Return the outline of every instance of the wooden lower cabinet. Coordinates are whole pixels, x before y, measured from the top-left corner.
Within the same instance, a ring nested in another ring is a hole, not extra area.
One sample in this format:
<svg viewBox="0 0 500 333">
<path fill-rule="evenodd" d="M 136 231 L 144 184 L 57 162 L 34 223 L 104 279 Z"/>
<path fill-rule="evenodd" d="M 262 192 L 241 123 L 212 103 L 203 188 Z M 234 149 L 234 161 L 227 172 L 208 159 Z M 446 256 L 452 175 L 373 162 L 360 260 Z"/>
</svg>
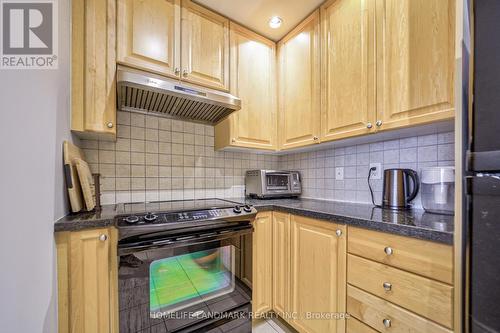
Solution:
<svg viewBox="0 0 500 333">
<path fill-rule="evenodd" d="M 452 327 L 452 307 L 453 287 L 424 277 L 349 254 L 348 257 L 348 283 L 361 288 L 374 295 L 391 302 L 397 304 L 422 316 L 430 319 L 440 324 L 448 327 Z M 388 288 L 384 287 L 389 284 Z"/>
<path fill-rule="evenodd" d="M 431 321 L 425 319 L 403 308 L 386 301 L 355 287 L 348 285 L 347 290 L 347 310 L 351 315 L 380 332 L 415 332 L 438 333 L 450 333 L 451 331 Z M 358 331 L 353 331 L 347 330 L 348 333 L 366 332 L 362 330 Z"/>
<path fill-rule="evenodd" d="M 336 320 L 336 315 L 345 315 L 346 287 L 346 226 L 279 212 L 264 212 L 258 214 L 254 223 L 255 229 L 253 247 L 253 311 L 259 315 L 272 310 L 300 333 L 345 332 L 345 319 Z"/>
<path fill-rule="evenodd" d="M 367 259 L 382 263 L 414 273 L 449 284 L 453 284 L 453 247 L 448 245 L 412 238 L 369 230 L 359 228 L 349 227 L 348 252 Z M 390 249 L 390 254 L 385 252 Z"/>
<path fill-rule="evenodd" d="M 328 316 L 345 312 L 346 260 L 346 243 L 345 226 L 292 215 L 291 220 L 291 277 L 290 300 L 290 311 L 296 314 L 296 318 L 290 321 L 291 325 L 301 332 L 315 333 L 330 332 L 345 332 L 345 320 L 340 320 L 311 317 L 324 315 Z"/>
<path fill-rule="evenodd" d="M 377 331 L 373 329 L 369 326 L 365 324 L 353 317 L 351 317 L 346 320 L 346 332 L 349 333 L 377 333 Z"/>
<path fill-rule="evenodd" d="M 252 293 L 252 311 L 258 315 L 268 312 L 272 309 L 272 239 L 273 229 L 272 212 L 263 212 L 257 214 L 254 222 L 253 245 L 252 243 L 253 256 Z"/>
<path fill-rule="evenodd" d="M 281 316 L 286 318 L 286 313 L 289 309 L 290 272 L 290 215 L 285 213 L 275 212 L 273 214 L 273 240 L 272 249 L 273 263 L 273 277 L 272 281 L 273 293 L 273 311 Z"/>
<path fill-rule="evenodd" d="M 73 232 L 59 232 L 55 234 L 57 251 L 58 283 L 58 315 L 59 333 L 69 332 L 74 333 L 118 333 L 118 289 L 117 284 L 118 280 L 117 267 L 117 231 L 114 227 L 104 229 L 95 229 Z"/>
<path fill-rule="evenodd" d="M 382 332 L 450 332 L 453 327 L 453 301 L 454 289 L 452 277 L 453 265 L 452 246 L 443 244 L 359 228 L 349 227 L 347 266 L 347 310 L 350 315 L 373 329 Z M 356 329 L 352 332 L 365 332 L 360 329 Z M 349 325 L 356 325 L 356 321 Z"/>
</svg>

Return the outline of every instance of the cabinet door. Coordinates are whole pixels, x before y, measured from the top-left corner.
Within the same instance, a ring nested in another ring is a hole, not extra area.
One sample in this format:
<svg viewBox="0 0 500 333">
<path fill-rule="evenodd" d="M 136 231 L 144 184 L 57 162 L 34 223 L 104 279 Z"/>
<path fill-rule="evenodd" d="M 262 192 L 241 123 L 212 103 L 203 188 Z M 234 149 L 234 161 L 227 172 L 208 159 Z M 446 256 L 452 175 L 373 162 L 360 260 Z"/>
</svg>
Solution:
<svg viewBox="0 0 500 333">
<path fill-rule="evenodd" d="M 126 65 L 170 76 L 178 76 L 180 68 L 180 0 L 118 0 L 117 35 L 117 61 Z"/>
<path fill-rule="evenodd" d="M 115 72 L 116 68 L 115 35 L 115 0 L 73 0 L 72 5 L 72 35 L 71 90 L 71 129 L 77 134 L 82 136 L 109 139 L 114 139 L 116 135 L 116 87 Z"/>
<path fill-rule="evenodd" d="M 241 109 L 216 126 L 215 131 L 215 145 L 217 150 L 228 145 L 232 146 L 271 150 L 275 150 L 277 146 L 276 142 L 277 136 L 276 110 L 275 43 L 266 39 L 238 25 L 231 22 L 230 40 L 231 44 L 231 93 L 241 99 Z"/>
<path fill-rule="evenodd" d="M 222 90 L 229 90 L 229 20 L 196 4 L 189 0 L 182 0 L 182 53 L 181 60 L 183 73 L 182 74 L 183 80 L 193 83 L 203 85 Z"/>
<path fill-rule="evenodd" d="M 415 125 L 454 117 L 454 80 L 455 0 L 377 0 L 377 64 L 378 72 L 377 82 L 378 92 L 377 105 L 378 119 L 382 121 L 381 129 L 388 129 Z"/>
<path fill-rule="evenodd" d="M 254 313 L 261 314 L 270 311 L 272 308 L 272 236 L 273 229 L 272 220 L 272 212 L 264 212 L 258 214 L 254 222 L 253 245 L 253 261 L 252 296 L 252 305 Z"/>
<path fill-rule="evenodd" d="M 291 309 L 298 317 L 290 322 L 301 332 L 332 332 L 345 332 L 345 320 L 307 318 L 307 313 L 320 314 L 345 313 L 346 289 L 346 247 L 345 226 L 322 222 L 307 218 L 292 215 L 291 220 Z M 336 233 L 337 229 L 342 233 L 339 237 Z"/>
<path fill-rule="evenodd" d="M 317 10 L 278 43 L 279 63 L 279 111 L 278 116 L 280 149 L 284 149 L 303 146 L 319 142 L 320 130 L 320 85 L 319 10 Z"/>
<path fill-rule="evenodd" d="M 285 313 L 288 309 L 290 286 L 289 280 L 290 274 L 290 215 L 288 214 L 277 212 L 273 212 L 273 248 L 272 252 L 273 262 L 273 309 L 276 313 L 281 315 L 286 318 Z"/>
<path fill-rule="evenodd" d="M 113 305 L 113 293 L 110 282 L 110 271 L 112 268 L 110 265 L 110 232 L 106 229 L 95 229 L 76 232 L 70 234 L 69 280 L 70 318 L 71 332 L 112 332 L 113 323 L 111 322 L 111 318 L 117 318 L 112 312 L 118 310 Z M 116 275 L 113 279 L 117 279 Z"/>
<path fill-rule="evenodd" d="M 375 74 L 374 57 L 373 0 L 329 0 L 321 7 L 322 27 L 322 97 L 321 140 L 332 140 L 370 133 L 374 131 L 375 111 L 375 97 L 374 82 Z"/>
</svg>

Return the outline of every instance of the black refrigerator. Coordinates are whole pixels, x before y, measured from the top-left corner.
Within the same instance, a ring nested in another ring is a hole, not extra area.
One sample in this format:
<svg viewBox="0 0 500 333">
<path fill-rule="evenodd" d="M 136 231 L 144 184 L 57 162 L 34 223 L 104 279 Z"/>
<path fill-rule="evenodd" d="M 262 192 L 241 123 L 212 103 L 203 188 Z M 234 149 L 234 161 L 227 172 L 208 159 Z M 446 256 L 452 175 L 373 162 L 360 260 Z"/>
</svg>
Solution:
<svg viewBox="0 0 500 333">
<path fill-rule="evenodd" d="M 468 282 L 463 290 L 465 299 L 469 301 L 468 306 L 465 310 L 467 330 L 474 333 L 485 332 L 500 332 L 500 0 L 465 0 L 464 23 L 463 68 L 464 98 L 463 102 L 464 118 L 462 129 L 466 139 L 463 148 L 465 158 L 463 162 L 465 191 L 463 199 L 464 215 L 464 258 L 468 258 L 468 268 L 464 276 Z M 469 60 L 473 62 L 472 78 L 468 74 Z M 467 85 L 472 80 L 472 97 Z"/>
</svg>

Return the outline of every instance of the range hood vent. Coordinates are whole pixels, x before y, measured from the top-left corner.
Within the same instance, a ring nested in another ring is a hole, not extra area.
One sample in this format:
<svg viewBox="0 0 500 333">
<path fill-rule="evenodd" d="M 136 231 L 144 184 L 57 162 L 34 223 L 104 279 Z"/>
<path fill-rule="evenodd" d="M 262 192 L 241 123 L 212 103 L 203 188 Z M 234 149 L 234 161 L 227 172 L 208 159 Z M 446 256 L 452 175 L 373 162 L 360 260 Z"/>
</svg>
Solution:
<svg viewBox="0 0 500 333">
<path fill-rule="evenodd" d="M 229 94 L 207 88 L 203 88 L 189 85 L 164 77 L 118 66 L 117 76 L 118 109 L 125 111 L 140 112 L 147 112 L 211 124 L 216 124 L 233 112 L 241 108 L 241 100 Z"/>
</svg>

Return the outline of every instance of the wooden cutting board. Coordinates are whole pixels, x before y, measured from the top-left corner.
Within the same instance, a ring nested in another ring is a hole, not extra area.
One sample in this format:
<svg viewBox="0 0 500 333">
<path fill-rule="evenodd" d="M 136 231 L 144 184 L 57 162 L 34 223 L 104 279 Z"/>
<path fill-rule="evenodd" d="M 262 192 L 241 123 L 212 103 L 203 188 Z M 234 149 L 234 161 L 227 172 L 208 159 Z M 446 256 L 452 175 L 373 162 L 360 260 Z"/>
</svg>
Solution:
<svg viewBox="0 0 500 333">
<path fill-rule="evenodd" d="M 77 171 L 75 161 L 75 157 L 82 160 L 84 159 L 84 155 L 82 150 L 68 141 L 64 141 L 63 146 L 64 174 L 65 173 L 66 186 L 67 188 L 72 212 L 77 212 L 81 211 L 84 205 L 81 187 Z"/>
<path fill-rule="evenodd" d="M 84 202 L 85 200 L 86 210 L 91 212 L 95 208 L 96 204 L 96 194 L 94 181 L 89 165 L 83 160 L 79 158 L 75 158 L 74 161 L 75 162 L 82 191 Z"/>
</svg>

